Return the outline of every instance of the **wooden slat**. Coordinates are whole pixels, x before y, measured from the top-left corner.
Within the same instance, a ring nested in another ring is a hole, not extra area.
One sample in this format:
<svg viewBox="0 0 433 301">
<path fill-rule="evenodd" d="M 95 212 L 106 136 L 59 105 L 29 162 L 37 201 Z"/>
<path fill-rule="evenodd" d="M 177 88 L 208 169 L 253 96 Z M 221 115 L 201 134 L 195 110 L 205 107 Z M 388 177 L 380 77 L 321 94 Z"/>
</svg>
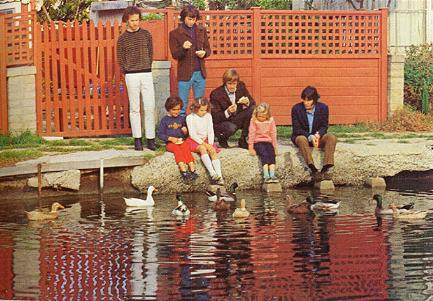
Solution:
<svg viewBox="0 0 433 301">
<path fill-rule="evenodd" d="M 65 44 L 68 46 L 65 52 L 66 58 L 65 66 L 67 71 L 67 88 L 63 93 L 63 89 L 61 94 L 66 93 L 68 94 L 67 100 L 67 104 L 66 108 L 68 111 L 69 120 L 68 131 L 76 131 L 76 124 L 77 122 L 76 117 L 76 113 L 75 108 L 76 110 L 75 102 L 76 88 L 77 88 L 74 76 L 73 69 L 74 60 L 73 55 L 73 49 L 76 47 L 73 47 L 73 38 L 72 23 L 69 21 L 67 21 L 66 26 L 66 37 Z"/>
<path fill-rule="evenodd" d="M 65 76 L 67 72 L 66 67 L 67 62 L 65 56 L 67 51 L 64 34 L 64 23 L 60 21 L 58 24 L 59 32 L 59 42 L 58 46 L 59 56 L 60 87 L 61 95 L 60 94 L 61 100 L 61 108 L 59 108 L 60 122 L 60 131 L 65 132 L 69 132 L 68 121 L 68 109 L 67 102 L 68 104 L 67 93 L 67 80 Z"/>
<path fill-rule="evenodd" d="M 93 91 L 91 100 L 92 114 L 93 121 L 92 128 L 94 130 L 100 130 L 99 117 L 99 104 L 98 87 L 100 84 L 97 75 L 97 65 L 98 67 L 97 58 L 97 50 L 99 46 L 96 39 L 96 29 L 93 23 L 94 22 L 90 22 L 90 59 L 91 63 L 90 65 L 90 69 L 92 84 L 92 91 Z M 100 38 L 100 36 L 97 37 Z"/>
<path fill-rule="evenodd" d="M 53 163 L 42 163 L 42 172 L 54 172 L 71 170 L 75 169 L 76 170 L 96 169 L 100 168 L 100 160 L 90 160 L 86 161 L 65 162 Z M 137 166 L 145 164 L 146 160 L 142 157 L 137 157 L 120 157 L 114 158 L 104 159 L 104 168 Z M 33 165 L 28 165 L 9 167 L 0 168 L 0 177 L 4 177 L 22 175 L 35 174 L 38 172 L 36 163 Z"/>
<path fill-rule="evenodd" d="M 0 15 L 0 134 L 6 134 L 8 131 L 8 108 L 7 87 L 7 65 L 6 36 L 5 15 Z"/>
<path fill-rule="evenodd" d="M 83 66 L 82 57 L 82 53 L 83 49 L 82 47 L 83 43 L 80 43 L 81 39 L 81 35 L 82 27 L 76 20 L 74 23 L 74 34 L 75 38 L 74 42 L 76 54 L 76 66 L 74 69 L 75 76 L 74 77 L 76 81 L 76 105 L 78 113 L 77 117 L 78 119 L 78 126 L 77 131 L 84 131 L 84 105 L 83 94 L 84 90 L 83 79 L 83 70 L 86 70 Z"/>
</svg>

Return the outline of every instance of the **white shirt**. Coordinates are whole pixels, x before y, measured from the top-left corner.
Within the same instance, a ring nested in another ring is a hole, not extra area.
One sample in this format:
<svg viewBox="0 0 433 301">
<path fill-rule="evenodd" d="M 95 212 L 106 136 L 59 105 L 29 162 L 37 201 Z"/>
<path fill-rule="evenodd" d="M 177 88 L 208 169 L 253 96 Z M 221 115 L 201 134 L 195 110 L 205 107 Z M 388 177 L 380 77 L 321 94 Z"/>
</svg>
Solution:
<svg viewBox="0 0 433 301">
<path fill-rule="evenodd" d="M 202 144 L 207 137 L 208 144 L 213 145 L 214 143 L 214 136 L 213 123 L 211 114 L 207 113 L 202 117 L 200 117 L 194 113 L 192 113 L 186 117 L 186 121 L 189 133 L 190 138 L 198 144 Z"/>
</svg>

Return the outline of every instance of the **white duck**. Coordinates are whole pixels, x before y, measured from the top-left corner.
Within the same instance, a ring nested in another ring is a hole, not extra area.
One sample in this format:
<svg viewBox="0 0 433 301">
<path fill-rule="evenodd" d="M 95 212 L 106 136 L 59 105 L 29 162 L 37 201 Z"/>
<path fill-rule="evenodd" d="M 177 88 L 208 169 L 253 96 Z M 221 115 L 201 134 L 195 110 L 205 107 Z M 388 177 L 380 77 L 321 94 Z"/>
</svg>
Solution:
<svg viewBox="0 0 433 301">
<path fill-rule="evenodd" d="M 220 195 L 220 199 L 225 201 L 228 202 L 232 202 L 237 200 L 236 195 L 236 190 L 238 186 L 238 184 L 236 181 L 229 186 L 226 193 L 221 193 Z M 218 201 L 217 200 L 217 194 L 209 190 L 206 190 L 205 193 L 207 196 L 209 201 L 214 202 Z"/>
<path fill-rule="evenodd" d="M 312 210 L 325 211 L 335 210 L 339 208 L 340 202 L 340 201 L 331 200 L 329 199 L 324 199 L 316 200 L 311 196 L 307 196 L 306 200 L 310 205 L 310 209 Z"/>
<path fill-rule="evenodd" d="M 127 207 L 128 206 L 133 207 L 137 207 L 154 206 L 155 203 L 153 198 L 152 194 L 154 191 L 158 191 L 153 185 L 149 186 L 147 192 L 147 196 L 145 200 L 138 198 L 124 198 Z"/>
<path fill-rule="evenodd" d="M 251 214 L 247 211 L 246 207 L 246 203 L 245 199 L 241 199 L 240 204 L 240 208 L 236 208 L 236 209 L 233 214 L 233 218 L 249 218 L 247 217 Z"/>
<path fill-rule="evenodd" d="M 178 194 L 176 196 L 177 201 L 178 199 L 178 204 L 176 208 L 174 210 L 173 208 L 172 214 L 178 216 L 188 216 L 190 215 L 190 211 L 187 207 L 183 202 L 183 200 L 182 195 Z"/>
</svg>

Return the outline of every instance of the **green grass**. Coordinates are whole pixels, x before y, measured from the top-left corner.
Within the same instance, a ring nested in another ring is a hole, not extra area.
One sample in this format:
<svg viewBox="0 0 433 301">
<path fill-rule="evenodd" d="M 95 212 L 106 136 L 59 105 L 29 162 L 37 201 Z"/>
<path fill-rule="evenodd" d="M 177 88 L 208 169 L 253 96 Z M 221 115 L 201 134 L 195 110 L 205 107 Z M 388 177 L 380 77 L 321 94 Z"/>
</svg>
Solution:
<svg viewBox="0 0 433 301">
<path fill-rule="evenodd" d="M 39 150 L 30 149 L 28 150 L 5 150 L 0 152 L 0 161 L 15 161 L 13 162 L 24 160 L 32 159 L 37 158 L 43 155 L 43 153 Z"/>
</svg>

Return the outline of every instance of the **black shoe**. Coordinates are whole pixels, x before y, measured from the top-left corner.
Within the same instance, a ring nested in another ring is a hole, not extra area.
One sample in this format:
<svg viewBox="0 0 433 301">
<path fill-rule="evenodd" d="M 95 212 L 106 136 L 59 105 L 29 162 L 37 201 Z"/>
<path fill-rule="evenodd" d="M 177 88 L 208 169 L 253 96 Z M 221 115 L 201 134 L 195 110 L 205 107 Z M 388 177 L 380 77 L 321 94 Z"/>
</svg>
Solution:
<svg viewBox="0 0 433 301">
<path fill-rule="evenodd" d="M 187 180 L 185 181 L 191 180 L 191 177 L 189 172 L 181 172 L 181 176 L 183 180 Z"/>
<path fill-rule="evenodd" d="M 157 145 L 156 144 L 155 139 L 147 139 L 147 148 L 153 151 L 155 151 L 157 149 Z"/>
<path fill-rule="evenodd" d="M 246 149 L 248 149 L 248 144 L 245 137 L 241 137 L 238 142 L 238 146 L 241 148 Z"/>
<path fill-rule="evenodd" d="M 198 178 L 198 174 L 194 171 L 195 172 L 190 172 L 190 177 L 192 181 L 196 180 Z"/>
<path fill-rule="evenodd" d="M 135 138 L 134 141 L 134 149 L 137 151 L 142 151 L 143 149 L 141 138 Z"/>
<path fill-rule="evenodd" d="M 226 138 L 221 136 L 218 139 L 219 147 L 222 148 L 229 148 L 229 146 Z"/>
<path fill-rule="evenodd" d="M 320 172 L 318 171 L 314 171 L 316 172 L 312 172 L 311 176 L 313 181 L 317 183 L 318 182 L 324 181 L 323 180 L 323 174 Z"/>
</svg>

